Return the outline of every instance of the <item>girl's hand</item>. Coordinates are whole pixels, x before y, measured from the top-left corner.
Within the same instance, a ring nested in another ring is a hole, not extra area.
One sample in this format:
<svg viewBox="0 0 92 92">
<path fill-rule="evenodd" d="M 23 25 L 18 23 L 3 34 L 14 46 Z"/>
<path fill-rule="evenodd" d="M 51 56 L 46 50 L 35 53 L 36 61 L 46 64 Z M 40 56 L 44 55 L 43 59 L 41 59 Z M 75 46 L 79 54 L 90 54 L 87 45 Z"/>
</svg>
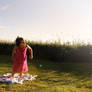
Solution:
<svg viewBox="0 0 92 92">
<path fill-rule="evenodd" d="M 29 56 L 29 57 L 32 61 L 33 57 L 33 56 Z"/>
<path fill-rule="evenodd" d="M 33 50 L 32 49 L 28 44 L 27 47 L 29 51 L 30 55 L 29 56 L 30 59 L 33 59 Z"/>
</svg>

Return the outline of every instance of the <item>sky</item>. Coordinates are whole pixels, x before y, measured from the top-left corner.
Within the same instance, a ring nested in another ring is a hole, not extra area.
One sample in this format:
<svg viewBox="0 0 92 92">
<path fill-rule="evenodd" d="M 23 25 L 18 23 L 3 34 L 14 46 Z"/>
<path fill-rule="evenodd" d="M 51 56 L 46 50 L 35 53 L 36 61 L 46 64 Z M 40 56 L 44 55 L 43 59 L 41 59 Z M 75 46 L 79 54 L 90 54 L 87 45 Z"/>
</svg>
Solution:
<svg viewBox="0 0 92 92">
<path fill-rule="evenodd" d="M 44 41 L 42 42 L 49 41 L 56 41 L 61 40 L 61 42 L 71 41 L 69 42 L 80 40 L 86 42 L 91 42 L 92 44 L 92 0 L 0 0 L 0 40 L 9 40 L 14 41 L 18 35 L 24 38 L 25 39 L 32 41 Z"/>
</svg>

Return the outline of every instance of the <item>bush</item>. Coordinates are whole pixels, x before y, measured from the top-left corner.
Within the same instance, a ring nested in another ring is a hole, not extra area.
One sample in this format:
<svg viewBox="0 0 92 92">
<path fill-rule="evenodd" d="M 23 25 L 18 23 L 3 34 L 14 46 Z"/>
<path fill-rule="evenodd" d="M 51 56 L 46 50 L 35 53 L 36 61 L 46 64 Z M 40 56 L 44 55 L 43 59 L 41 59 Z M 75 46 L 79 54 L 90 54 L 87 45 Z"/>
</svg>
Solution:
<svg viewBox="0 0 92 92">
<path fill-rule="evenodd" d="M 82 43 L 78 44 L 80 43 L 72 44 L 68 43 L 70 42 L 62 44 L 57 43 L 59 44 L 57 44 L 56 42 L 54 43 L 50 43 L 52 44 L 45 42 L 47 43 L 35 42 L 33 41 L 29 42 L 31 41 L 26 41 L 27 43 L 28 44 L 32 47 L 34 56 L 34 59 L 38 60 L 40 59 L 44 59 L 51 60 L 55 62 L 67 62 L 71 61 L 76 62 L 88 62 L 90 61 L 91 63 L 92 59 L 92 45 L 88 44 L 89 45 L 85 44 L 80 44 Z M 14 43 L 8 42 L 3 41 L 3 43 L 1 40 L 0 45 L 0 54 L 9 55 L 11 55 L 13 47 L 14 47 Z M 29 54 L 29 52 L 26 53 Z"/>
</svg>

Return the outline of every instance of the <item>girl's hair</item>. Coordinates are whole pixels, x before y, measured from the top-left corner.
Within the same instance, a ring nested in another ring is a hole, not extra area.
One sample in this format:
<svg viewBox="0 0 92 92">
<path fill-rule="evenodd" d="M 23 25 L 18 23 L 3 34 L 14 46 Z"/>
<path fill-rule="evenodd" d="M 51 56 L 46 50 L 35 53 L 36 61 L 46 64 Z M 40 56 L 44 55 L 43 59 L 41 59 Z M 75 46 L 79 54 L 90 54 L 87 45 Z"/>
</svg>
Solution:
<svg viewBox="0 0 92 92">
<path fill-rule="evenodd" d="M 22 40 L 25 40 L 23 38 L 18 36 L 15 41 L 16 46 L 19 46 Z"/>
</svg>

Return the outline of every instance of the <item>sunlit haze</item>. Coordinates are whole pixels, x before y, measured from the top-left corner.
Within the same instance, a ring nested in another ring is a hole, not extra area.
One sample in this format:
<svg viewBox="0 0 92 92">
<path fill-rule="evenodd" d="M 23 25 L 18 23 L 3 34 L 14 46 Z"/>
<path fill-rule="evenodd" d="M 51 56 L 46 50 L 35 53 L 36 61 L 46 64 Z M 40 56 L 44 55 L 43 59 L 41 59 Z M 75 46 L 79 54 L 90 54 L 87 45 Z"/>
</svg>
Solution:
<svg viewBox="0 0 92 92">
<path fill-rule="evenodd" d="M 21 36 L 31 41 L 57 41 L 58 39 L 64 42 L 69 41 L 80 40 L 86 42 L 91 42 L 92 44 L 92 0 L 0 0 L 0 39 L 3 40 L 10 40 L 14 41 L 17 36 Z"/>
</svg>

